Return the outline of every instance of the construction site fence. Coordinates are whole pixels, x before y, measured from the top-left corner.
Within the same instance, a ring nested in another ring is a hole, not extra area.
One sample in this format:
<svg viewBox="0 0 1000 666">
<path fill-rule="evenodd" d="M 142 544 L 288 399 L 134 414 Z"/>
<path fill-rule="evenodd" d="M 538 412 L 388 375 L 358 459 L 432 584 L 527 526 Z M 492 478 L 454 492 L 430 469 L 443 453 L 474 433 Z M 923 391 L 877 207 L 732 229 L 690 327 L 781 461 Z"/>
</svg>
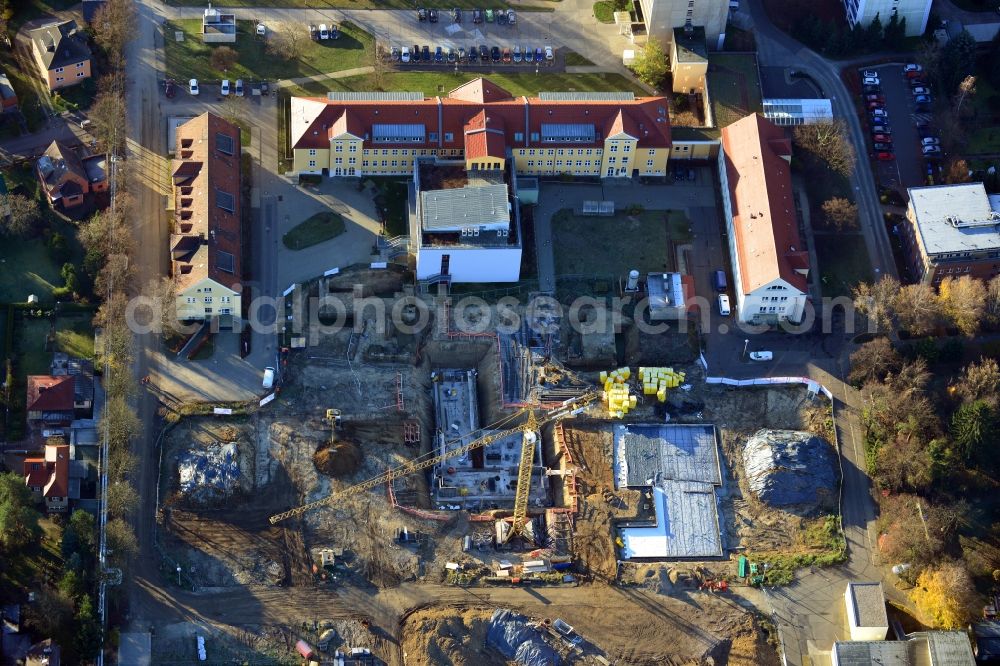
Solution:
<svg viewBox="0 0 1000 666">
<path fill-rule="evenodd" d="M 809 391 L 816 392 L 822 392 L 828 399 L 833 400 L 833 394 L 824 386 L 818 382 L 807 377 L 773 377 L 746 379 L 736 379 L 724 377 L 705 377 L 706 384 L 718 384 L 741 387 L 783 385 L 805 385 Z"/>
</svg>

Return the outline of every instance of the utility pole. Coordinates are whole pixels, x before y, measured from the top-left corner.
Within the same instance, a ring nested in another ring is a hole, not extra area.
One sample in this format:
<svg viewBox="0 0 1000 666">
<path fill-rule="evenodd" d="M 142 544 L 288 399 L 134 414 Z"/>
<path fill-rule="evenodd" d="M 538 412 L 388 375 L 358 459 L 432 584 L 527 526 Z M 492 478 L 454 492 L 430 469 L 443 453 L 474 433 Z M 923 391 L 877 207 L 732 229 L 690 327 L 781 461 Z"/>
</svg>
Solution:
<svg viewBox="0 0 1000 666">
<path fill-rule="evenodd" d="M 926 521 L 922 509 L 922 505 L 918 499 L 916 502 L 916 507 L 924 530 L 926 542 L 930 543 L 929 533 Z"/>
</svg>

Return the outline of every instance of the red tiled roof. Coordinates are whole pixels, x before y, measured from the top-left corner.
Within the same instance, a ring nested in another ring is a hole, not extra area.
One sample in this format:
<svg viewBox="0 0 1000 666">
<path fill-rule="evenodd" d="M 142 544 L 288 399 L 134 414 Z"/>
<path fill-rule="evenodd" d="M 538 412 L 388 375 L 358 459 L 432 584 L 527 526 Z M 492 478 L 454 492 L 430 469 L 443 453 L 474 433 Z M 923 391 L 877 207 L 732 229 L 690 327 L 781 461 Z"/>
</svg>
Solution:
<svg viewBox="0 0 1000 666">
<path fill-rule="evenodd" d="M 725 152 L 728 182 L 743 290 L 749 293 L 780 278 L 803 292 L 807 292 L 807 279 L 800 271 L 808 269 L 808 258 L 802 250 L 794 204 L 789 164 L 784 158 L 791 155 L 790 143 L 783 129 L 754 113 L 722 129 L 722 145 Z"/>
<path fill-rule="evenodd" d="M 525 97 L 515 98 L 486 79 L 477 79 L 457 88 L 446 97 L 425 98 L 421 101 L 332 101 L 322 98 L 293 98 L 293 149 L 328 148 L 332 128 L 343 119 L 348 108 L 361 129 L 350 131 L 353 135 L 368 137 L 373 124 L 423 124 L 426 130 L 425 144 L 373 145 L 367 137 L 364 147 L 391 148 L 434 148 L 459 149 L 465 146 L 464 128 L 476 116 L 486 111 L 486 116 L 501 122 L 507 145 L 514 147 L 558 147 L 558 145 L 531 139 L 533 133 L 539 134 L 542 123 L 594 124 L 598 138 L 590 147 L 602 147 L 609 130 L 626 133 L 636 138 L 639 147 L 670 148 L 671 139 L 666 100 L 662 97 L 642 97 L 631 100 L 545 100 Z M 573 143 L 571 147 L 587 147 L 589 144 Z"/>
<path fill-rule="evenodd" d="M 23 474 L 25 478 L 26 485 L 34 487 L 43 487 L 48 481 L 51 472 L 46 468 L 45 458 L 26 458 L 23 462 Z"/>
<path fill-rule="evenodd" d="M 27 376 L 27 396 L 26 403 L 28 412 L 41 411 L 74 411 L 74 377 L 69 375 L 57 376 L 43 375 Z"/>
<path fill-rule="evenodd" d="M 465 136 L 464 143 L 466 159 L 485 157 L 505 158 L 506 154 L 506 143 L 503 129 L 505 124 L 499 115 L 488 114 L 485 108 L 471 117 L 464 127 Z"/>
<path fill-rule="evenodd" d="M 241 153 L 240 130 L 237 126 L 212 113 L 205 113 L 181 125 L 176 132 L 177 143 L 173 170 L 175 194 L 175 227 L 178 231 L 172 241 L 172 246 L 178 246 L 181 236 L 192 237 L 197 243 L 186 241 L 193 251 L 176 257 L 174 275 L 180 289 L 207 277 L 229 288 L 237 289 L 241 279 Z M 232 212 L 218 205 L 225 194 L 232 197 Z M 232 256 L 232 272 L 228 271 L 229 259 L 222 263 L 222 252 Z M 230 137 L 231 147 L 226 140 L 219 137 Z"/>
<path fill-rule="evenodd" d="M 45 448 L 45 458 L 26 458 L 23 462 L 23 472 L 26 486 L 42 487 L 43 497 L 67 497 L 69 485 L 68 483 L 69 475 L 70 449 L 69 445 L 46 443 Z"/>
</svg>

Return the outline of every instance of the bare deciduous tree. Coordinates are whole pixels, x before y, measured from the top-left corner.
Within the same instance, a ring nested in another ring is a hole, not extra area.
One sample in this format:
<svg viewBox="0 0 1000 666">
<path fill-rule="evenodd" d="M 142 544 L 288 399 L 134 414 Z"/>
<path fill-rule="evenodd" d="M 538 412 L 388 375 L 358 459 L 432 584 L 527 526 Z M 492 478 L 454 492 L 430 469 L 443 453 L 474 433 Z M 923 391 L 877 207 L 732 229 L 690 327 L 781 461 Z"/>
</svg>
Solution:
<svg viewBox="0 0 1000 666">
<path fill-rule="evenodd" d="M 98 91 L 87 117 L 92 121 L 92 132 L 99 142 L 107 151 L 122 153 L 125 147 L 126 107 L 125 97 L 114 76 L 105 76 L 98 83 Z"/>
<path fill-rule="evenodd" d="M 306 47 L 309 42 L 309 37 L 302 25 L 294 23 L 280 23 L 271 31 L 266 49 L 269 53 L 285 60 L 297 60 L 302 58 Z"/>
<path fill-rule="evenodd" d="M 929 334 L 941 321 L 942 314 L 941 303 L 934 291 L 933 287 L 926 283 L 922 282 L 901 287 L 893 304 L 897 316 L 900 321 L 901 326 L 913 335 L 919 336 Z"/>
<path fill-rule="evenodd" d="M 970 74 L 965 77 L 958 86 L 958 97 L 956 101 L 956 114 L 960 116 L 962 106 L 967 97 L 971 97 L 975 95 L 977 90 L 976 84 L 977 80 L 976 76 Z"/>
<path fill-rule="evenodd" d="M 956 325 L 963 334 L 972 337 L 978 333 L 985 309 L 986 287 L 980 280 L 967 275 L 956 278 L 948 277 L 943 280 L 939 287 L 939 299 L 943 313 Z"/>
<path fill-rule="evenodd" d="M 982 400 L 995 407 L 1000 397 L 1000 366 L 997 361 L 989 357 L 983 357 L 977 362 L 973 362 L 965 367 L 961 376 L 954 384 L 954 390 L 967 402 Z"/>
<path fill-rule="evenodd" d="M 95 41 L 105 50 L 114 67 L 120 67 L 124 65 L 124 61 L 118 62 L 123 56 L 125 47 L 135 33 L 137 22 L 133 0 L 107 0 L 98 9 L 91 24 Z"/>
<path fill-rule="evenodd" d="M 822 203 L 822 209 L 825 220 L 830 227 L 837 231 L 844 231 L 857 229 L 858 223 L 858 209 L 857 205 L 845 198 L 839 197 L 834 197 Z"/>
<path fill-rule="evenodd" d="M 895 302 L 900 289 L 900 284 L 896 279 L 889 276 L 884 276 L 879 281 L 872 283 L 859 283 L 854 289 L 854 307 L 861 314 L 867 317 L 877 330 L 884 331 L 890 329 L 895 312 Z"/>
<path fill-rule="evenodd" d="M 138 494 L 132 486 L 126 482 L 117 481 L 108 485 L 107 502 L 107 509 L 111 516 L 116 517 L 124 517 L 130 514 L 138 506 L 139 500 Z"/>
<path fill-rule="evenodd" d="M 21 194 L 0 194 L 0 216 L 2 216 L 2 229 L 5 234 L 21 237 L 26 237 L 31 235 L 36 231 L 39 220 L 39 209 L 37 201 Z"/>
<path fill-rule="evenodd" d="M 816 123 L 797 126 L 794 131 L 794 140 L 798 147 L 813 154 L 817 158 L 825 162 L 833 171 L 848 176 L 853 172 L 856 157 L 854 149 L 850 140 L 846 125 L 842 120 L 836 120 L 828 123 Z"/>
<path fill-rule="evenodd" d="M 848 378 L 851 383 L 857 386 L 862 386 L 872 381 L 881 381 L 891 373 L 898 372 L 902 364 L 902 358 L 893 347 L 889 339 L 885 337 L 878 337 L 864 344 L 850 356 L 851 369 Z"/>
</svg>

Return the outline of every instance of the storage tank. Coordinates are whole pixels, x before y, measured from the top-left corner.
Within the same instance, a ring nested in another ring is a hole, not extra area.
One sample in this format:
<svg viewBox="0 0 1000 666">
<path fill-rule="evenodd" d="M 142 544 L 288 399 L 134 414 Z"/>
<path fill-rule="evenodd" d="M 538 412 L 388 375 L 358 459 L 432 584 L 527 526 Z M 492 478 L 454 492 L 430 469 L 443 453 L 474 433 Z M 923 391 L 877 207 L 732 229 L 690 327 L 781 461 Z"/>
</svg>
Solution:
<svg viewBox="0 0 1000 666">
<path fill-rule="evenodd" d="M 640 274 L 638 270 L 632 269 L 629 273 L 626 288 L 626 292 L 634 292 L 638 290 L 638 283 Z"/>
</svg>

